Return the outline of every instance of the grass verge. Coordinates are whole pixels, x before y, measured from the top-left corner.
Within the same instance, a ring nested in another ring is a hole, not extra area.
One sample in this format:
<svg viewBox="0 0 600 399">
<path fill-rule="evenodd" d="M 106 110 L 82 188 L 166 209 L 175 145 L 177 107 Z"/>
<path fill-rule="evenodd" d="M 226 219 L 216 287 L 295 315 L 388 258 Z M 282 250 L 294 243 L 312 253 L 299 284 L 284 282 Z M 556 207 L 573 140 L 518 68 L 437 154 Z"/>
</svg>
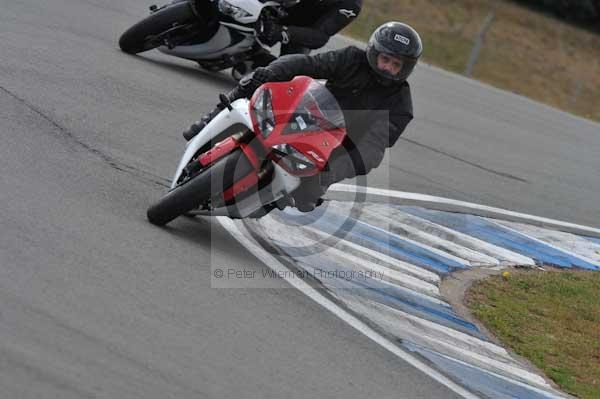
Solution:
<svg viewBox="0 0 600 399">
<path fill-rule="evenodd" d="M 427 62 L 457 73 L 464 73 L 475 40 L 488 14 L 493 10 L 495 19 L 485 38 L 484 46 L 473 71 L 473 78 L 579 115 L 600 121 L 600 35 L 570 25 L 547 15 L 541 14 L 508 1 L 488 0 L 364 0 L 363 9 L 356 21 L 349 25 L 343 33 L 365 41 L 376 27 L 389 20 L 399 20 L 410 24 L 418 30 L 424 42 L 423 58 Z"/>
<path fill-rule="evenodd" d="M 505 345 L 518 354 L 528 359 L 565 391 L 582 398 L 600 399 L 600 273 L 580 271 L 511 271 L 511 275 L 507 280 L 498 275 L 476 283 L 466 293 L 466 304 L 474 315 Z"/>
</svg>

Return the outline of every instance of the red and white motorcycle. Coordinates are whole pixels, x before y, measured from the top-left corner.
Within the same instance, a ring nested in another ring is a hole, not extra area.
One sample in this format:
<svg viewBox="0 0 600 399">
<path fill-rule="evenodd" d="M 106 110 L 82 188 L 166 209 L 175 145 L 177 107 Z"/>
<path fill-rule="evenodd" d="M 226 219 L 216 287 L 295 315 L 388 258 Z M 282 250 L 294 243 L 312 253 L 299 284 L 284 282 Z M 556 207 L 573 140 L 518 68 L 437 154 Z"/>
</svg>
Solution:
<svg viewBox="0 0 600 399">
<path fill-rule="evenodd" d="M 346 134 L 346 130 L 343 113 L 333 95 L 320 83 L 307 76 L 299 76 L 288 82 L 266 83 L 257 89 L 251 100 L 239 99 L 231 103 L 221 94 L 221 101 L 225 108 L 197 135 L 189 142 L 177 169 L 168 193 L 148 209 L 147 216 L 150 222 L 157 225 L 163 225 L 184 214 L 227 216 L 234 218 L 259 217 L 270 208 L 274 208 L 278 200 L 291 195 L 299 186 L 303 177 L 315 175 L 324 169 L 333 150 L 341 144 Z"/>
</svg>

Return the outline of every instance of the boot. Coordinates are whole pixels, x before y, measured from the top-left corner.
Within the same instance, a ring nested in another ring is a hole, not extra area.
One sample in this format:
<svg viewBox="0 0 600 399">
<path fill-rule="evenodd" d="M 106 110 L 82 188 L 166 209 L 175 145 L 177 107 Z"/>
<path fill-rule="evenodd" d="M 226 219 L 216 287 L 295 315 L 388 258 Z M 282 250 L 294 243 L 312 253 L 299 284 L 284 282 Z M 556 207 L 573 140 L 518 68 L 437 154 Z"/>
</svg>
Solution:
<svg viewBox="0 0 600 399">
<path fill-rule="evenodd" d="M 321 197 L 326 191 L 327 187 L 323 187 L 320 183 L 320 175 L 315 175 L 307 178 L 303 178 L 299 187 L 293 192 L 294 205 L 300 212 L 310 212 L 323 203 L 323 199 Z"/>
</svg>

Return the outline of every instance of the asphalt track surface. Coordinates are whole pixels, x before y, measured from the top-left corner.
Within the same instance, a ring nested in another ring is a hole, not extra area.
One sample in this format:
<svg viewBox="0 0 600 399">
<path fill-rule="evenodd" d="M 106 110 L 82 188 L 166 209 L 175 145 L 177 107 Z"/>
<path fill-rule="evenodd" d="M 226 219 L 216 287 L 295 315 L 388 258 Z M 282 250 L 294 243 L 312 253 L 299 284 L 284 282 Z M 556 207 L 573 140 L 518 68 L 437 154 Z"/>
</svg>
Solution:
<svg viewBox="0 0 600 399">
<path fill-rule="evenodd" d="M 152 53 L 135 58 L 117 50 L 118 35 L 146 12 L 144 1 L 72 0 L 33 1 L 3 2 L 0 17 L 0 204 L 0 396 L 10 398 L 203 398 L 454 397 L 453 393 L 374 344 L 294 289 L 211 289 L 211 267 L 234 265 L 261 267 L 219 224 L 204 218 L 178 220 L 163 230 L 146 223 L 145 208 L 163 192 L 184 146 L 179 132 L 213 106 L 217 94 L 233 87 L 228 75 L 202 72 L 191 63 Z M 424 66 L 412 80 L 417 118 L 368 184 L 471 201 L 598 227 L 600 215 L 598 188 L 600 184 L 600 126 L 514 96 Z"/>
</svg>

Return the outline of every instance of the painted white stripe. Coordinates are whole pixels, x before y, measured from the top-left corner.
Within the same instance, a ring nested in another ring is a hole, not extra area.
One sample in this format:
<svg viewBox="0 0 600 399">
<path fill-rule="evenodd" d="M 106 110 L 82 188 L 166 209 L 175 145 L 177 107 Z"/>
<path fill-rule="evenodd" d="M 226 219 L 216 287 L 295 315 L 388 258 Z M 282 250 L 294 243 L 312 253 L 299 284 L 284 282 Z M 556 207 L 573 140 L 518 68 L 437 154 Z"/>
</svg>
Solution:
<svg viewBox="0 0 600 399">
<path fill-rule="evenodd" d="M 314 233 L 311 237 L 306 226 L 285 225 L 270 217 L 266 217 L 249 223 L 250 229 L 254 230 L 254 225 L 259 224 L 263 226 L 259 233 L 265 234 L 275 245 L 295 247 L 310 247 L 315 249 L 308 254 L 302 255 L 303 264 L 316 265 L 325 257 L 329 257 L 347 268 L 358 271 L 372 271 L 383 275 L 383 283 L 400 286 L 412 291 L 413 294 L 440 305 L 451 306 L 446 302 L 440 299 L 440 292 L 437 285 L 384 265 L 373 262 L 365 257 L 361 257 L 350 251 L 346 251 L 333 247 L 327 247 L 318 242 L 323 238 L 330 238 L 328 234 L 318 230 L 321 235 Z M 338 262 L 343 259 L 347 262 Z M 344 240 L 339 241 L 344 244 Z"/>
<path fill-rule="evenodd" d="M 262 226 L 263 232 L 270 239 L 285 243 L 291 247 L 316 247 L 315 249 L 322 252 L 330 249 L 330 247 L 323 247 L 320 242 L 331 238 L 331 235 L 309 225 L 304 226 L 283 224 L 274 218 L 268 216 L 264 218 L 249 222 L 249 224 L 258 224 Z M 420 280 L 425 284 L 434 284 L 437 288 L 440 279 L 437 275 L 424 269 L 409 264 L 381 254 L 376 256 L 379 252 L 368 250 L 373 253 L 368 255 L 363 261 L 374 263 L 372 260 L 378 260 L 381 267 L 413 277 L 416 281 Z M 356 253 L 364 254 L 363 247 L 344 240 L 339 240 L 336 244 L 338 250 L 349 254 Z M 347 251 L 348 246 L 355 251 Z M 290 229 L 294 229 L 292 234 Z M 387 259 L 391 261 L 381 261 Z"/>
<path fill-rule="evenodd" d="M 502 347 L 491 342 L 482 340 L 478 338 L 465 333 L 413 315 L 398 309 L 387 306 L 384 304 L 378 303 L 365 298 L 363 301 L 381 313 L 384 320 L 399 329 L 403 329 L 406 324 L 409 323 L 409 327 L 414 329 L 420 337 L 429 337 L 433 340 L 440 340 L 450 343 L 491 356 L 496 356 L 505 359 L 509 361 L 513 361 L 508 352 Z M 389 313 L 386 317 L 385 313 Z"/>
<path fill-rule="evenodd" d="M 530 237 L 534 237 L 546 243 L 551 244 L 561 249 L 561 251 L 573 253 L 577 256 L 592 263 L 596 263 L 600 262 L 600 245 L 591 241 L 573 234 L 543 228 L 519 223 L 490 219 L 497 223 L 520 232 Z"/>
<path fill-rule="evenodd" d="M 405 224 L 398 222 L 392 218 L 389 212 L 385 216 L 367 207 L 364 212 L 368 215 L 364 222 L 376 225 L 381 228 L 388 227 L 395 234 L 403 238 L 417 242 L 426 248 L 434 248 L 467 261 L 470 265 L 475 267 L 486 266 L 496 266 L 501 263 L 498 259 L 470 249 L 447 240 L 445 240 Z"/>
<path fill-rule="evenodd" d="M 427 208 L 455 212 L 473 214 L 481 216 L 520 222 L 524 222 L 535 225 L 552 228 L 563 231 L 600 238 L 600 229 L 590 227 L 521 213 L 498 208 L 434 196 L 368 187 L 359 187 L 352 185 L 338 183 L 329 187 L 328 192 L 352 193 L 363 192 L 370 196 L 379 197 L 388 202 L 421 206 Z"/>
<path fill-rule="evenodd" d="M 451 357 L 446 355 L 440 354 L 440 356 L 466 366 L 485 371 L 489 374 L 513 384 L 530 389 L 547 397 L 553 399 L 561 399 L 570 398 L 569 396 L 563 395 L 550 387 L 548 390 L 539 388 L 525 383 L 521 381 L 514 379 L 508 377 L 494 372 L 485 370 L 479 367 L 474 366 L 464 361 L 457 359 Z"/>
<path fill-rule="evenodd" d="M 382 273 L 385 280 L 393 284 L 399 285 L 409 289 L 417 291 L 426 295 L 428 300 L 431 300 L 437 303 L 441 303 L 448 305 L 447 303 L 439 300 L 440 296 L 439 288 L 435 285 L 402 273 L 389 268 L 384 267 L 357 257 L 346 253 L 336 248 L 331 248 L 320 254 L 328 254 L 335 258 L 348 261 L 343 265 L 353 270 L 371 270 L 378 273 Z M 436 297 L 431 298 L 430 296 Z"/>
<path fill-rule="evenodd" d="M 416 246 L 422 248 L 439 256 L 453 261 L 461 264 L 466 267 L 472 267 L 471 263 L 467 260 L 450 254 L 443 251 L 420 243 L 408 238 L 399 236 L 374 225 L 370 225 L 370 228 L 379 231 L 388 235 L 391 237 L 394 237 L 407 242 Z"/>
<path fill-rule="evenodd" d="M 378 284 L 387 288 L 394 288 L 405 289 L 411 295 L 434 304 L 450 308 L 452 307 L 446 302 L 434 296 L 423 293 L 419 291 L 408 288 L 399 284 L 395 284 L 385 280 L 377 280 Z M 323 286 L 332 292 L 337 291 L 337 292 L 346 290 L 334 282 L 338 279 L 328 278 L 317 278 Z M 302 267 L 310 274 L 314 276 L 317 268 L 307 264 L 303 264 Z M 352 295 L 361 296 L 354 288 L 352 291 Z M 356 265 L 349 265 L 348 268 L 352 268 Z M 318 262 L 314 263 L 318 265 Z"/>
<path fill-rule="evenodd" d="M 479 397 L 468 391 L 422 361 L 394 344 L 361 321 L 318 292 L 318 291 L 300 279 L 294 279 L 286 277 L 285 279 L 288 283 L 331 312 L 355 329 L 373 341 L 422 372 L 462 397 L 469 399 L 476 399 Z M 217 217 L 217 219 L 226 230 L 266 265 L 276 272 L 286 276 L 291 272 L 274 257 L 254 242 L 247 231 L 244 233 L 245 227 L 236 225 L 234 221 L 226 217 Z"/>
<path fill-rule="evenodd" d="M 401 272 L 407 273 L 423 280 L 437 285 L 440 281 L 440 277 L 436 274 L 427 270 L 402 261 L 381 253 L 359 245 L 348 241 L 339 241 L 336 245 L 336 247 L 342 247 L 341 250 L 345 247 L 350 248 L 358 252 L 360 252 L 377 259 L 388 266 Z M 327 234 L 317 229 L 310 226 L 304 226 L 304 229 L 312 232 L 323 237 L 329 236 Z"/>
<path fill-rule="evenodd" d="M 487 218 L 487 220 L 496 225 L 500 227 L 508 230 L 525 236 L 529 239 L 533 241 L 547 246 L 556 250 L 572 256 L 594 265 L 600 267 L 600 263 L 593 260 L 577 254 L 565 249 L 559 247 L 548 242 L 543 241 L 537 238 L 519 231 L 515 229 L 508 226 L 504 226 L 499 223 L 496 219 Z"/>
<path fill-rule="evenodd" d="M 473 349 L 465 345 L 460 345 L 461 341 L 456 340 L 450 342 L 421 329 L 410 323 L 403 322 L 402 317 L 389 307 L 395 317 L 391 317 L 375 310 L 382 305 L 372 303 L 365 304 L 363 299 L 355 296 L 346 295 L 342 292 L 335 292 L 337 296 L 353 310 L 381 326 L 384 330 L 400 338 L 407 339 L 441 354 L 465 361 L 469 364 L 477 366 L 482 369 L 488 370 L 538 386 L 549 387 L 545 380 L 540 376 L 524 369 L 511 358 L 504 356 L 502 361 L 498 360 L 498 356 L 491 357 L 483 353 L 474 351 L 482 348 L 477 345 Z"/>
<path fill-rule="evenodd" d="M 522 265 L 531 266 L 535 265 L 534 260 L 525 256 L 509 250 L 486 242 L 477 238 L 471 236 L 434 223 L 425 219 L 403 212 L 398 209 L 393 209 L 380 205 L 374 204 L 369 207 L 376 211 L 384 212 L 391 215 L 393 219 L 418 230 L 437 237 L 444 240 L 449 241 L 461 246 L 497 259 L 501 265 Z"/>
<path fill-rule="evenodd" d="M 458 244 L 448 239 L 440 237 L 425 231 L 422 224 L 418 227 L 411 226 L 402 222 L 402 219 L 411 216 L 393 207 L 374 204 L 369 204 L 361 208 L 360 220 L 368 224 L 379 227 L 396 235 L 404 239 L 423 244 L 422 247 L 427 248 L 435 248 L 445 253 L 467 261 L 472 266 L 497 266 L 501 262 L 496 258 Z M 345 214 L 349 214 L 354 204 L 351 202 L 333 201 L 328 204 L 332 209 L 337 210 Z M 401 217 L 397 217 L 400 213 Z"/>
<path fill-rule="evenodd" d="M 314 253 L 305 254 L 298 257 L 290 256 L 300 263 L 302 267 L 314 275 L 314 265 L 319 265 L 328 259 L 346 269 L 356 271 L 365 271 L 379 275 L 376 280 L 382 284 L 404 288 L 414 295 L 431 302 L 450 307 L 448 303 L 442 300 L 438 286 L 388 267 L 383 266 L 333 247 L 326 247 L 315 241 L 306 241 L 301 238 L 303 227 L 288 227 L 286 235 L 279 234 L 266 230 L 267 237 L 274 245 L 280 247 L 300 245 L 306 247 L 314 247 Z M 329 284 L 328 279 L 321 279 L 323 284 Z M 331 287 L 337 287 L 333 283 Z M 250 226 L 250 231 L 254 228 Z"/>
</svg>

